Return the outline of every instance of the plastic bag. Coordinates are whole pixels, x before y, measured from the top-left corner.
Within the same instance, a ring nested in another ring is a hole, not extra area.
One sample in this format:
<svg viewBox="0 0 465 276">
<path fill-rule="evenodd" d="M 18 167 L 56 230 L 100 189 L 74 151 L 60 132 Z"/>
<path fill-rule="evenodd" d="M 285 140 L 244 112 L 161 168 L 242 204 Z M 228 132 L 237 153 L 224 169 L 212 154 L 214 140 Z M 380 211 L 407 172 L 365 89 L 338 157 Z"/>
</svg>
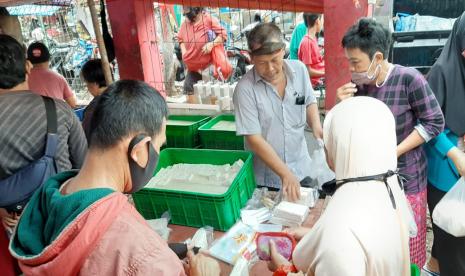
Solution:
<svg viewBox="0 0 465 276">
<path fill-rule="evenodd" d="M 432 217 L 434 223 L 446 232 L 456 237 L 465 237 L 465 180 L 462 176 L 457 182 L 446 194 L 439 202 L 434 209 Z"/>
<path fill-rule="evenodd" d="M 225 81 L 231 76 L 233 69 L 228 59 L 224 48 L 222 44 L 214 46 L 211 53 L 212 57 L 212 62 L 214 66 L 214 77 L 219 80 L 224 81 Z"/>
<path fill-rule="evenodd" d="M 410 203 L 404 193 L 404 197 L 406 205 L 407 210 L 402 213 L 407 224 L 410 238 L 414 238 L 416 237 L 418 233 L 418 228 L 415 219 L 413 210 Z"/>
<path fill-rule="evenodd" d="M 322 140 L 318 138 L 318 149 L 315 150 L 311 156 L 312 165 L 309 177 L 313 179 L 317 179 L 319 189 L 321 189 L 322 185 L 327 182 L 335 179 L 335 174 L 329 167 L 327 163 L 324 148 L 324 144 Z"/>
<path fill-rule="evenodd" d="M 171 218 L 170 214 L 167 210 L 167 212 L 163 213 L 161 217 L 162 218 L 151 220 L 147 220 L 147 222 L 152 229 L 158 234 L 166 241 L 168 240 L 170 232 L 172 231 L 169 227 L 168 229 L 168 224 Z"/>
<path fill-rule="evenodd" d="M 197 230 L 192 239 L 187 240 L 186 243 L 191 245 L 192 246 L 196 247 L 207 250 L 211 245 L 214 239 L 213 232 L 214 234 L 214 229 L 210 226 L 206 226 Z"/>
</svg>

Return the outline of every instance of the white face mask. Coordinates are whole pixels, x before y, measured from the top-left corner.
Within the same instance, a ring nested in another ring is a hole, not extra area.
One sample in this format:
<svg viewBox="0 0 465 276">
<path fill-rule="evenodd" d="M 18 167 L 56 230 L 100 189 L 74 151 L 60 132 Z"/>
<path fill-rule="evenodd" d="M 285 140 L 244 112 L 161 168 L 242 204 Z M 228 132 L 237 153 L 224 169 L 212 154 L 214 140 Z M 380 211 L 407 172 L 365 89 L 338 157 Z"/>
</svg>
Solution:
<svg viewBox="0 0 465 276">
<path fill-rule="evenodd" d="M 363 72 L 353 72 L 351 78 L 352 76 L 352 82 L 359 86 L 370 84 L 378 75 L 381 70 L 381 64 L 377 64 L 374 73 L 371 75 L 368 73 L 371 69 L 374 63 L 376 54 L 373 57 L 369 67 L 368 67 L 367 71 Z"/>
</svg>

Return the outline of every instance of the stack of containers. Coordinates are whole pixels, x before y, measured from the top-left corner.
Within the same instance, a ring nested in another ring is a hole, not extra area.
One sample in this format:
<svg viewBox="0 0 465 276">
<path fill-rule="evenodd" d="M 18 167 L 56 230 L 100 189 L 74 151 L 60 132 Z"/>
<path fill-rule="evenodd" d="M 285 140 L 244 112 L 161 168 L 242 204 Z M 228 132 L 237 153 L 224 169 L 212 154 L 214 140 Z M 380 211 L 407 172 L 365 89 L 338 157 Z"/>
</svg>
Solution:
<svg viewBox="0 0 465 276">
<path fill-rule="evenodd" d="M 199 98 L 199 102 L 203 104 L 208 104 L 219 105 L 221 110 L 225 111 L 229 111 L 233 110 L 233 103 L 232 99 L 233 95 L 237 82 L 233 83 L 211 82 L 200 81 L 194 85 L 194 94 Z"/>
</svg>

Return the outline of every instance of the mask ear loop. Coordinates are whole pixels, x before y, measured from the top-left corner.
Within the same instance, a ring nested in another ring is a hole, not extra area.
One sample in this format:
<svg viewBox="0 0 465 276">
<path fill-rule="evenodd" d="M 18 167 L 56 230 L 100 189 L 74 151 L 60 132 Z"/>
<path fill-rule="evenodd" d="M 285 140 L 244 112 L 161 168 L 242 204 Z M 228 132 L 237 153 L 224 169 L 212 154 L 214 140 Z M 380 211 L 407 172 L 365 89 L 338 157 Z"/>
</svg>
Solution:
<svg viewBox="0 0 465 276">
<path fill-rule="evenodd" d="M 378 63 L 378 66 L 377 64 L 374 72 L 370 77 L 369 72 L 374 63 L 376 54 L 375 54 L 372 59 L 371 63 L 368 69 L 367 70 L 367 78 L 371 80 L 374 80 L 376 75 L 377 75 L 378 72 L 378 75 L 381 69 L 381 67 Z"/>
</svg>

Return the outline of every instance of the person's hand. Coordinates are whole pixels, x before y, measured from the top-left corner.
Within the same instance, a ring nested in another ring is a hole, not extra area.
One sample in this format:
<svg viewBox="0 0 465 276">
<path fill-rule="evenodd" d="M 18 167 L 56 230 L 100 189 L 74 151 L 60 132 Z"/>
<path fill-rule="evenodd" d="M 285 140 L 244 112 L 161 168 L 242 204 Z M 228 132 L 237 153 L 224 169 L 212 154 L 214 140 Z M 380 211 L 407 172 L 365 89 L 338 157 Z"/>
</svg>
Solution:
<svg viewBox="0 0 465 276">
<path fill-rule="evenodd" d="M 214 43 L 213 42 L 209 42 L 205 44 L 202 48 L 202 53 L 205 54 L 210 54 L 214 46 Z"/>
<path fill-rule="evenodd" d="M 218 262 L 212 258 L 207 256 L 202 253 L 195 255 L 193 251 L 189 249 L 187 256 L 189 263 L 189 276 L 198 276 L 209 275 L 213 276 L 220 275 L 221 270 Z"/>
<path fill-rule="evenodd" d="M 287 233 L 292 236 L 298 241 L 302 239 L 311 229 L 312 228 L 304 227 L 295 227 L 293 228 L 288 228 L 283 231 L 286 233 Z"/>
<path fill-rule="evenodd" d="M 288 200 L 289 201 L 294 202 L 300 199 L 300 183 L 296 176 L 290 172 L 282 178 L 282 189 L 284 198 Z"/>
<path fill-rule="evenodd" d="M 12 233 L 17 224 L 18 224 L 20 216 L 15 213 L 10 214 L 5 211 L 4 213 L 2 208 L 2 212 L 0 212 L 1 220 L 2 220 L 2 224 L 5 229 L 11 233 Z"/>
<path fill-rule="evenodd" d="M 465 177 L 465 153 L 461 151 L 456 147 L 452 148 L 448 154 L 448 155 L 453 162 L 457 169 L 460 175 Z"/>
<path fill-rule="evenodd" d="M 339 101 L 341 101 L 354 96 L 354 95 L 357 91 L 356 85 L 354 83 L 350 82 L 349 82 L 338 88 L 336 92 L 337 92 L 337 97 Z"/>
<path fill-rule="evenodd" d="M 280 254 L 279 253 L 273 240 L 270 240 L 269 245 L 270 249 L 270 253 L 271 261 L 268 262 L 268 269 L 273 272 L 277 270 L 278 268 L 279 267 L 285 265 L 283 266 L 291 265 L 291 262 L 290 262 Z"/>
</svg>

